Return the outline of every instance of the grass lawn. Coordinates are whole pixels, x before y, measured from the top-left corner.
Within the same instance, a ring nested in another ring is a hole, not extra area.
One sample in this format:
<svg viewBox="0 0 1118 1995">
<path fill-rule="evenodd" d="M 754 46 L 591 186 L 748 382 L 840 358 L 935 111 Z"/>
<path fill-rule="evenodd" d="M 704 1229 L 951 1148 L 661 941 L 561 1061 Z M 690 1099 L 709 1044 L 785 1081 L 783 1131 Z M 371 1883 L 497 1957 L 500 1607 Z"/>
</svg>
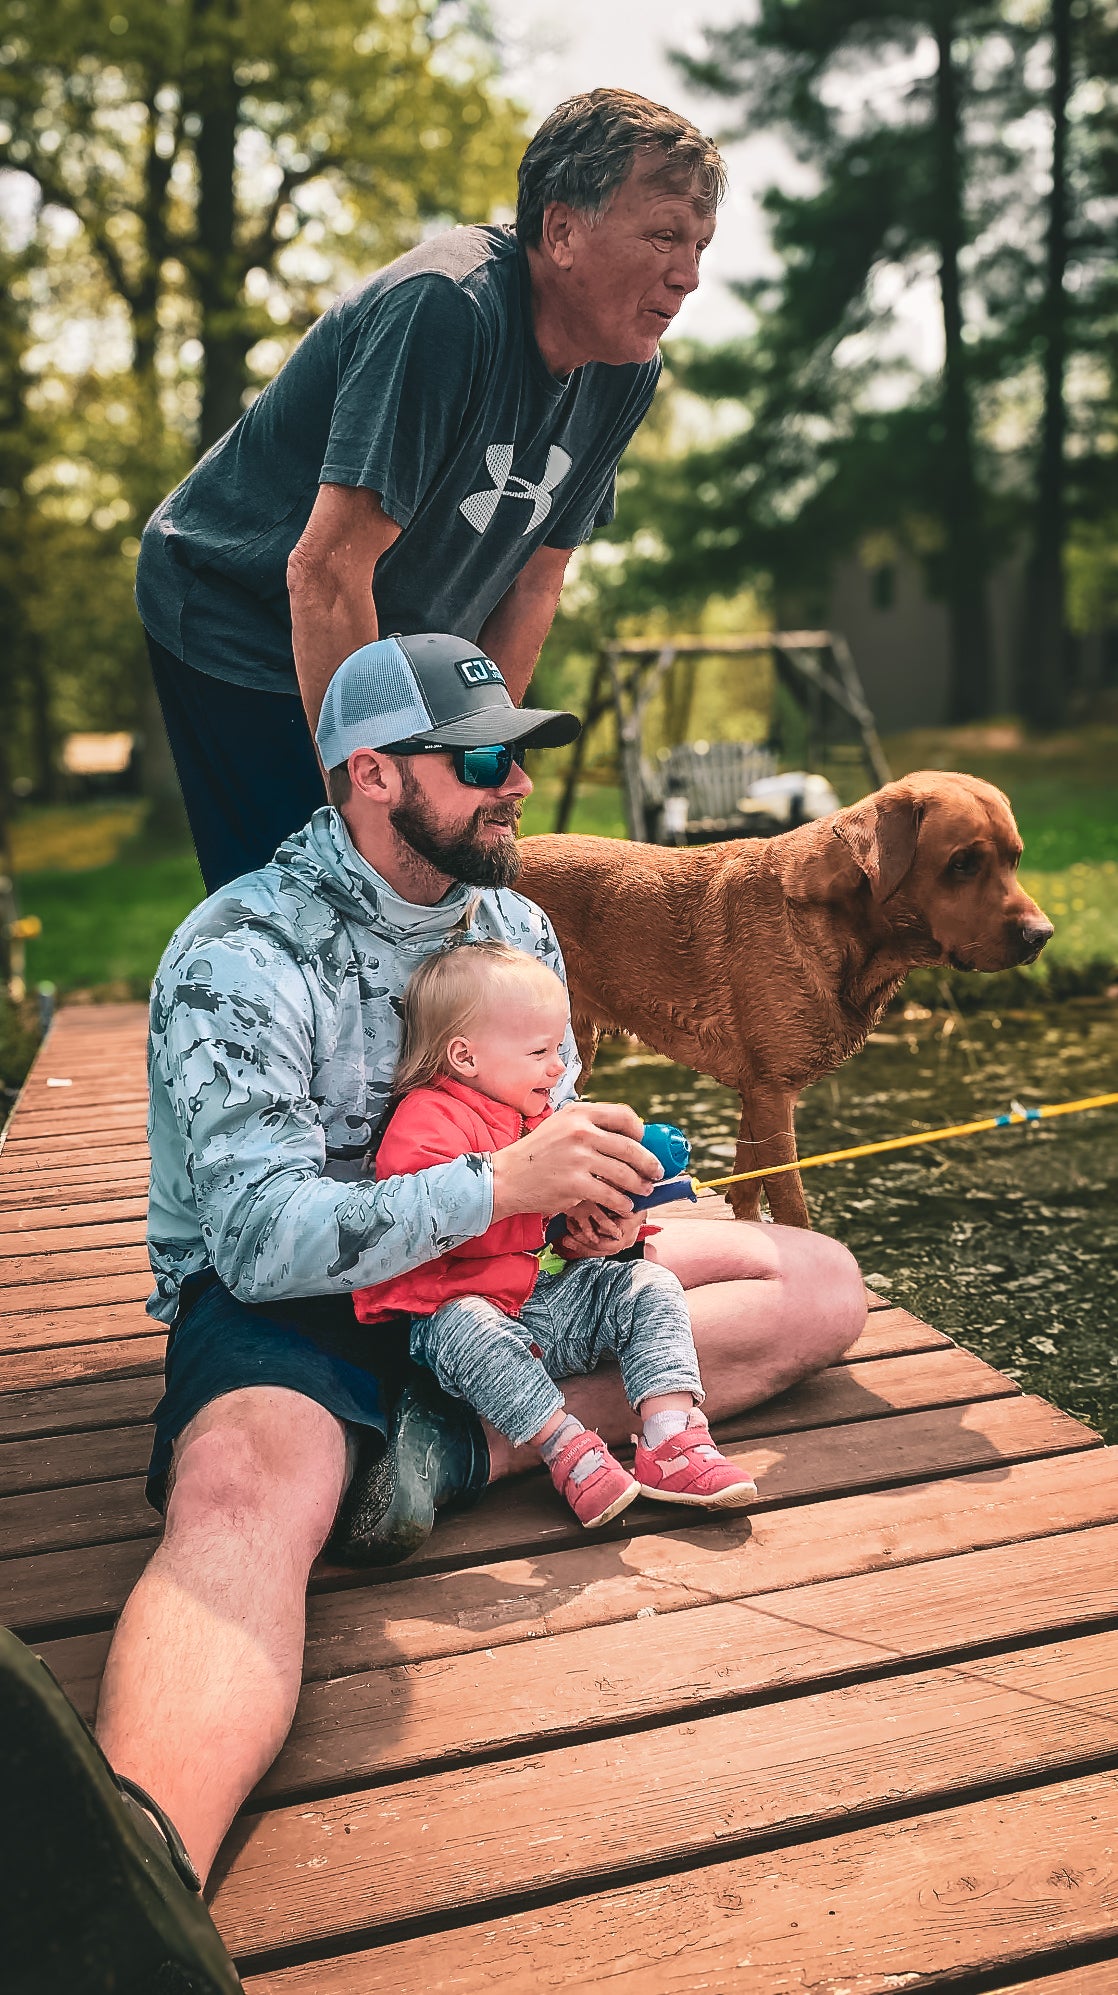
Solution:
<svg viewBox="0 0 1118 1995">
<path fill-rule="evenodd" d="M 1060 996 L 1110 983 L 1118 973 L 1118 791 L 1112 773 L 1118 761 L 1118 728 L 1099 728 L 1026 742 L 1011 723 L 954 731 L 925 731 L 885 742 L 895 772 L 931 767 L 963 769 L 999 784 L 1013 801 L 1026 846 L 1022 879 L 1056 924 L 1056 934 L 1036 972 L 1013 973 L 1014 991 L 998 988 L 999 979 L 952 978 L 961 1001 L 1043 994 L 1050 985 Z M 28 982 L 52 982 L 61 993 L 86 989 L 102 995 L 144 995 L 167 937 L 203 893 L 192 851 L 151 849 L 144 836 L 144 805 L 131 799 L 99 804 L 27 810 L 16 824 L 14 857 L 21 911 L 41 917 L 43 934 L 28 945 Z M 571 830 L 619 837 L 623 826 L 620 790 L 610 782 L 588 781 L 581 788 Z M 526 833 L 551 829 L 561 779 L 546 774 L 537 758 L 537 788 L 523 815 Z"/>
<path fill-rule="evenodd" d="M 93 988 L 107 995 L 144 995 L 169 934 L 204 895 L 194 852 L 142 861 L 120 862 L 78 873 L 52 869 L 28 874 L 19 881 L 21 907 L 42 919 L 42 935 L 28 945 L 29 982 L 53 982 L 60 992 Z"/>
<path fill-rule="evenodd" d="M 27 944 L 28 984 L 53 983 L 61 994 L 84 989 L 103 996 L 145 996 L 161 952 L 173 930 L 204 894 L 193 850 L 153 850 L 144 842 L 144 804 L 130 801 L 30 810 L 17 823 L 13 840 L 15 872 L 21 912 L 41 918 L 42 934 Z"/>
</svg>

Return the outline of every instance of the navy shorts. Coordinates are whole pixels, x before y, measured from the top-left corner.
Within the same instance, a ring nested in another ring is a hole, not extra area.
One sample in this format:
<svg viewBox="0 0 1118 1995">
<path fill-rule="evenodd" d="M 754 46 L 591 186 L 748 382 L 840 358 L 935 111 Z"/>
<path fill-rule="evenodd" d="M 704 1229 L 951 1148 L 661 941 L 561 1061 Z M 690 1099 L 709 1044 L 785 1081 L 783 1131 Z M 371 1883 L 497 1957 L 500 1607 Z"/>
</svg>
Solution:
<svg viewBox="0 0 1118 1995">
<path fill-rule="evenodd" d="M 269 1306 L 247 1305 L 237 1300 L 212 1272 L 188 1279 L 167 1347 L 164 1394 L 154 1412 L 155 1434 L 146 1487 L 147 1500 L 158 1512 L 164 1509 L 175 1440 L 204 1406 L 223 1395 L 251 1386 L 283 1386 L 319 1403 L 345 1424 L 386 1434 L 387 1416 L 402 1384 L 408 1362 L 408 1320 L 372 1327 L 357 1323 L 349 1295 L 297 1300 Z M 376 1371 L 367 1362 L 375 1349 Z"/>
</svg>

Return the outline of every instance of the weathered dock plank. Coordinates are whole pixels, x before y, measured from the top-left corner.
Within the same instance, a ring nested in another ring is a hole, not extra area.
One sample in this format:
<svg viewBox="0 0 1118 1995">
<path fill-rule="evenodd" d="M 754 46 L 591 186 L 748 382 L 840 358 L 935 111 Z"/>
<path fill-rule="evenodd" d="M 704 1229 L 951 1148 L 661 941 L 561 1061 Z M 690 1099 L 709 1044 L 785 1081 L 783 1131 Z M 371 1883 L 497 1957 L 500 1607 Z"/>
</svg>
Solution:
<svg viewBox="0 0 1118 1995">
<path fill-rule="evenodd" d="M 9 1286 L 0 1283 L 0 1307 L 14 1319 L 38 1316 L 48 1310 L 82 1310 L 88 1305 L 90 1293 L 89 1277 L 84 1275 L 71 1280 L 38 1278 L 26 1283 Z M 152 1289 L 151 1273 L 136 1266 L 132 1272 L 99 1275 L 97 1292 L 105 1304 L 144 1302 Z M 23 1341 L 31 1341 L 34 1333 L 28 1333 Z"/>
<path fill-rule="evenodd" d="M 146 1424 L 161 1389 L 161 1383 L 99 1377 L 91 1381 L 55 1385 L 34 1390 L 7 1393 L 0 1397 L 0 1441 L 54 1436 L 121 1425 Z"/>
<path fill-rule="evenodd" d="M 841 1678 L 874 1676 L 919 1660 L 1113 1620 L 1118 1606 L 1118 1527 L 1111 1526 L 1026 1546 L 968 1554 L 940 1563 L 933 1579 L 912 1567 L 867 1579 L 847 1580 L 690 1611 L 685 1629 L 665 1615 L 500 1650 L 475 1649 L 469 1656 L 425 1661 L 404 1654 L 393 1668 L 306 1686 L 289 1743 L 257 1792 L 276 1799 L 440 1766 L 452 1753 L 463 1762 L 678 1716 L 689 1721 L 714 1708 Z"/>
<path fill-rule="evenodd" d="M 0 1315 L 0 1351 L 3 1355 L 5 1381 L 14 1384 L 8 1368 L 9 1354 L 39 1352 L 47 1381 L 55 1376 L 54 1359 L 69 1347 L 86 1343 L 110 1343 L 131 1337 L 165 1335 L 164 1329 L 147 1316 L 144 1305 L 152 1287 L 149 1275 L 145 1294 L 119 1304 L 109 1300 L 105 1293 L 106 1283 L 99 1281 L 96 1302 L 90 1302 L 88 1288 L 82 1300 L 74 1300 L 71 1307 L 58 1305 L 55 1287 L 38 1290 L 39 1306 L 16 1311 L 6 1307 Z"/>
<path fill-rule="evenodd" d="M 13 1392 L 38 1389 L 51 1381 L 63 1384 L 88 1378 L 111 1380 L 162 1371 L 166 1335 L 153 1327 L 149 1332 L 130 1337 L 109 1336 L 105 1339 L 53 1347 L 10 1350 L 0 1354 L 0 1371 Z"/>
<path fill-rule="evenodd" d="M 1118 1940 L 1118 1776 L 1105 1772 L 797 1843 L 771 1851 L 557 1903 L 295 1968 L 246 1978 L 247 1995 L 519 1995 L 532 1988 L 579 1991 L 598 1986 L 621 1995 L 693 1995 L 697 1989 L 741 1989 L 751 1995 L 787 1995 L 795 1987 L 885 1995 L 963 1982 L 1067 1947 Z"/>
<path fill-rule="evenodd" d="M 145 1147 L 129 1144 L 124 1160 L 107 1167 L 104 1161 L 62 1164 L 55 1160 L 30 1161 L 18 1170 L 11 1166 L 3 1151 L 4 1165 L 0 1173 L 0 1211 L 53 1210 L 61 1200 L 102 1200 L 107 1182 L 118 1196 L 134 1192 L 146 1197 L 149 1173 L 149 1158 Z"/>
<path fill-rule="evenodd" d="M 44 1209 L 40 1198 L 28 1205 L 0 1211 L 0 1253 L 15 1252 L 14 1238 L 32 1233 L 71 1235 L 75 1228 L 114 1222 L 129 1222 L 143 1229 L 146 1221 L 147 1197 L 139 1192 L 129 1197 L 93 1198 L 84 1203 L 61 1204 Z"/>
<path fill-rule="evenodd" d="M 138 1276 L 141 1285 L 150 1293 L 151 1273 L 145 1245 L 142 1240 L 123 1247 L 89 1247 L 78 1234 L 68 1250 L 37 1253 L 28 1250 L 22 1241 L 12 1255 L 0 1258 L 0 1303 L 4 1292 L 10 1289 L 17 1293 L 43 1294 L 49 1289 L 56 1295 L 102 1277 L 112 1282 L 123 1276 Z M 13 1302 L 13 1308 L 27 1308 L 26 1301 Z"/>
<path fill-rule="evenodd" d="M 243 1817 L 231 1867 L 217 1885 L 212 1908 L 227 1945 L 239 1956 L 397 1922 L 404 1903 L 410 1917 L 442 1916 L 663 1865 L 681 1865 L 901 1805 L 940 1802 L 973 1788 L 978 1767 L 983 1785 L 1012 1780 L 1018 1785 L 1112 1753 L 1118 1712 L 1118 1634 L 1110 1633 L 865 1684 L 500 1761 L 428 1773 L 425 1777 Z"/>
<path fill-rule="evenodd" d="M 112 1217 L 98 1221 L 89 1217 L 84 1223 L 41 1227 L 26 1226 L 8 1231 L 0 1228 L 0 1265 L 27 1257 L 43 1257 L 45 1266 L 49 1256 L 62 1257 L 68 1263 L 76 1250 L 87 1254 L 90 1250 L 126 1246 L 144 1252 L 145 1228 L 144 1218 L 130 1214 L 124 1218 Z"/>
</svg>

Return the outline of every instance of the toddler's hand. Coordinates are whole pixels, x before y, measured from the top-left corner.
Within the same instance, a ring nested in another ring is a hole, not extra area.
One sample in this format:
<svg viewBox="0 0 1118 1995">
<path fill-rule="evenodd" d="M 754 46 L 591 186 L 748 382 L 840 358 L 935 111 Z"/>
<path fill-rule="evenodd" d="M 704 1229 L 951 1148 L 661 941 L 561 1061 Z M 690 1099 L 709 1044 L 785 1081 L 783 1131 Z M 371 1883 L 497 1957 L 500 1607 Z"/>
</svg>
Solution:
<svg viewBox="0 0 1118 1995">
<path fill-rule="evenodd" d="M 622 1218 L 612 1215 L 596 1202 L 587 1200 L 573 1207 L 566 1212 L 567 1232 L 559 1243 L 562 1252 L 569 1258 L 603 1257 L 623 1251 L 635 1244 L 641 1231 L 642 1215 L 637 1213 Z"/>
</svg>

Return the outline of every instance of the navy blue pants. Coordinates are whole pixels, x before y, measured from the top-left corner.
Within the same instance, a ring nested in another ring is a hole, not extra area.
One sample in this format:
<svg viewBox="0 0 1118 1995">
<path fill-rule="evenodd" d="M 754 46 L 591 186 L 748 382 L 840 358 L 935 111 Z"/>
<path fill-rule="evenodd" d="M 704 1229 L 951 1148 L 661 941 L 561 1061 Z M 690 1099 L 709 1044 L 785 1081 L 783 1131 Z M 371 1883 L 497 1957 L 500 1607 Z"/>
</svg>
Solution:
<svg viewBox="0 0 1118 1995">
<path fill-rule="evenodd" d="M 325 800 L 323 782 L 302 704 L 298 696 L 246 688 L 209 676 L 180 661 L 145 632 L 156 688 L 207 893 L 269 862 L 283 840 L 302 827 Z"/>
</svg>

